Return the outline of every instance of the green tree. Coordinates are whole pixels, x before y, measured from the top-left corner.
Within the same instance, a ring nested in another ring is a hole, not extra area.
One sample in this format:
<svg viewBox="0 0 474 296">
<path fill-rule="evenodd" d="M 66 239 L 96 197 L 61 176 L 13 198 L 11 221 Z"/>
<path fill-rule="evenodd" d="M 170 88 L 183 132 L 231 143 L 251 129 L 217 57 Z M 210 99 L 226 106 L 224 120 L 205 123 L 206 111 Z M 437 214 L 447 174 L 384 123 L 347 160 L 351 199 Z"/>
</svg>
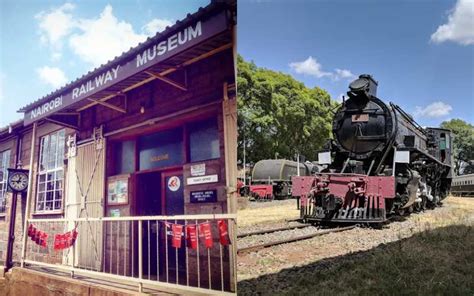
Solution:
<svg viewBox="0 0 474 296">
<path fill-rule="evenodd" d="M 452 131 L 454 135 L 453 145 L 454 151 L 455 169 L 455 173 L 458 174 L 460 167 L 463 162 L 469 162 L 474 160 L 474 126 L 460 119 L 454 119 L 442 122 L 440 126 L 443 128 L 448 129 Z"/>
<path fill-rule="evenodd" d="M 331 133 L 332 116 L 337 103 L 331 100 L 330 95 L 325 91 L 317 87 L 311 89 L 304 86 L 304 84 L 296 80 L 289 75 L 257 67 L 254 63 L 245 61 L 239 55 L 238 60 L 238 111 L 239 141 L 239 159 L 242 160 L 243 144 L 245 137 L 247 162 L 255 162 L 259 160 L 278 157 L 279 158 L 294 159 L 295 152 L 305 155 L 308 160 L 314 160 L 318 151 L 325 144 Z"/>
</svg>

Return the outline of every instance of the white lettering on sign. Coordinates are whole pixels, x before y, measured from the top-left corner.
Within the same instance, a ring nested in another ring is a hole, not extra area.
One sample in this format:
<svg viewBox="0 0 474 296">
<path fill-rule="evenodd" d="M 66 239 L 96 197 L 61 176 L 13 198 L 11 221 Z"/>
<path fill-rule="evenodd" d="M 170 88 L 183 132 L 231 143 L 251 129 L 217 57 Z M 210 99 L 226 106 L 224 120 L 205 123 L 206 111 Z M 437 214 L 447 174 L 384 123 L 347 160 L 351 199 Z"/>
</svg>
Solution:
<svg viewBox="0 0 474 296">
<path fill-rule="evenodd" d="M 187 178 L 187 185 L 192 185 L 201 184 L 218 182 L 218 175 L 216 174 L 214 175 L 203 176 L 197 177 L 193 177 Z"/>
<path fill-rule="evenodd" d="M 190 26 L 179 32 L 172 35 L 166 40 L 159 43 L 145 50 L 140 54 L 137 55 L 136 60 L 136 68 L 140 67 L 146 64 L 154 59 L 158 56 L 164 55 L 166 53 L 174 50 L 180 46 L 192 40 L 197 38 L 202 35 L 202 30 L 201 21 L 198 21 L 194 27 Z"/>
<path fill-rule="evenodd" d="M 37 117 L 54 110 L 62 106 L 62 96 L 60 96 L 48 102 L 47 102 L 40 106 L 36 108 L 31 110 L 30 115 L 31 119 L 35 119 Z"/>
<path fill-rule="evenodd" d="M 201 176 L 205 175 L 206 168 L 205 170 L 205 165 L 204 163 L 202 164 L 191 165 L 191 176 Z"/>
<path fill-rule="evenodd" d="M 79 87 L 73 89 L 72 96 L 73 100 L 88 93 L 92 91 L 96 88 L 99 88 L 111 81 L 117 79 L 118 75 L 118 71 L 121 65 L 117 65 L 117 67 L 111 69 L 99 75 L 83 84 Z"/>
</svg>

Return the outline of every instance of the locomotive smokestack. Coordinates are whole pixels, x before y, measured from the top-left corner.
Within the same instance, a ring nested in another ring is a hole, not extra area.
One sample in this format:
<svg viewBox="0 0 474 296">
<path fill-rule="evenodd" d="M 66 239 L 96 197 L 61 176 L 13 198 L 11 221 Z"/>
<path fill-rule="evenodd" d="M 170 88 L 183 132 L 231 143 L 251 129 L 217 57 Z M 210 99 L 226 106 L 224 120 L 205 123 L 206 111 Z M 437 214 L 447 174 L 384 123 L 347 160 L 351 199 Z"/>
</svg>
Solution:
<svg viewBox="0 0 474 296">
<path fill-rule="evenodd" d="M 373 96 L 376 97 L 377 91 L 378 82 L 374 80 L 372 76 L 368 74 L 361 74 L 359 78 L 350 83 L 349 88 L 350 89 L 347 93 L 349 97 L 355 100 L 366 102 Z"/>
</svg>

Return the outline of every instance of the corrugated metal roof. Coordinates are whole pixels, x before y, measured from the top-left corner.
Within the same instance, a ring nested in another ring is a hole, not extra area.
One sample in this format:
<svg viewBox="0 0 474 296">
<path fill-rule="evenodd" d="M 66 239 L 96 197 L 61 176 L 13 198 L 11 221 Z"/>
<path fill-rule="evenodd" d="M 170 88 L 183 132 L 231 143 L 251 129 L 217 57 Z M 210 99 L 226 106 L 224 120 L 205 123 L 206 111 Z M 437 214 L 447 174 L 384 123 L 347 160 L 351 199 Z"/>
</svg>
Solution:
<svg viewBox="0 0 474 296">
<path fill-rule="evenodd" d="M 16 121 L 12 123 L 11 123 L 4 127 L 0 127 L 0 138 L 6 134 L 8 135 L 9 133 L 10 128 L 13 129 L 17 129 L 23 127 L 23 119 L 21 119 Z"/>
<path fill-rule="evenodd" d="M 90 71 L 84 75 L 56 90 L 19 109 L 17 112 L 25 112 L 43 103 L 52 98 L 56 97 L 67 90 L 72 88 L 93 77 L 102 71 L 113 66 L 113 65 L 117 64 L 124 59 L 137 54 L 161 38 L 176 32 L 185 27 L 194 21 L 221 9 L 227 7 L 235 9 L 236 5 L 236 0 L 211 0 L 211 2 L 208 6 L 199 8 L 198 11 L 192 14 L 187 14 L 185 19 L 176 21 L 176 23 L 170 27 L 168 27 L 163 31 L 157 33 L 154 37 L 150 37 L 146 40 L 135 47 L 131 47 L 128 51 L 123 53 L 104 64 Z"/>
</svg>

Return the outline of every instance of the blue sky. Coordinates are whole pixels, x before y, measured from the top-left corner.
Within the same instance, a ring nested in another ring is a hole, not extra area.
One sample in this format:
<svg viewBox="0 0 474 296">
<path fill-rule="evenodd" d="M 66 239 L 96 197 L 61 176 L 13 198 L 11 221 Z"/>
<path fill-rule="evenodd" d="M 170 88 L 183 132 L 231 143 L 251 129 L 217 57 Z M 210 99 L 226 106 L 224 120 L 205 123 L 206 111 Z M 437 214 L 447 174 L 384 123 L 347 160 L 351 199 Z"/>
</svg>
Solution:
<svg viewBox="0 0 474 296">
<path fill-rule="evenodd" d="M 351 1 L 347 0 L 321 1 L 259 1 L 241 0 L 238 4 L 238 51 L 246 60 L 252 60 L 259 66 L 291 74 L 310 87 L 318 86 L 328 91 L 335 99 L 346 92 L 349 81 L 356 75 L 369 72 L 379 81 L 378 96 L 384 100 L 394 102 L 413 115 L 420 124 L 426 126 L 437 126 L 445 119 L 460 118 L 474 124 L 474 0 L 452 1 Z"/>
<path fill-rule="evenodd" d="M 47 1 L 25 0 L 1 0 L 0 5 L 0 126 L 4 126 L 18 119 L 22 118 L 22 114 L 15 112 L 21 107 L 55 90 L 123 52 L 176 21 L 184 18 L 186 14 L 195 12 L 199 7 L 207 5 L 210 1 L 137 0 L 107 1 Z"/>
</svg>

